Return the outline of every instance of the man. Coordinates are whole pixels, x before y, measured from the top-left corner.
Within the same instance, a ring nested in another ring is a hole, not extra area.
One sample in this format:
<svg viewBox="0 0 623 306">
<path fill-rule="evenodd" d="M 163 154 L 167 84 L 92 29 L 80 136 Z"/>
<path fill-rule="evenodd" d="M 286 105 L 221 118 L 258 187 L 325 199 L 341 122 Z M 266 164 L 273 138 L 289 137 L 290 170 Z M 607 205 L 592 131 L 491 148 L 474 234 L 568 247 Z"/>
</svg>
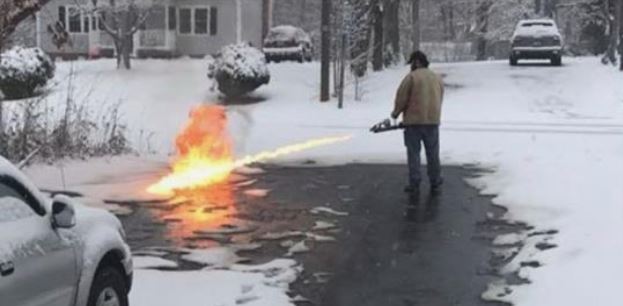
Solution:
<svg viewBox="0 0 623 306">
<path fill-rule="evenodd" d="M 439 129 L 444 88 L 442 79 L 428 68 L 429 62 L 426 55 L 420 51 L 416 51 L 410 56 L 411 71 L 401 83 L 396 95 L 394 110 L 391 115 L 395 120 L 402 114 L 405 127 L 404 140 L 407 150 L 409 173 L 409 182 L 404 191 L 416 195 L 418 195 L 421 180 L 420 167 L 420 161 L 421 143 L 423 143 L 426 152 L 428 176 L 431 188 L 431 194 L 437 195 L 440 191 L 443 180 L 441 176 L 441 169 L 439 153 Z"/>
</svg>

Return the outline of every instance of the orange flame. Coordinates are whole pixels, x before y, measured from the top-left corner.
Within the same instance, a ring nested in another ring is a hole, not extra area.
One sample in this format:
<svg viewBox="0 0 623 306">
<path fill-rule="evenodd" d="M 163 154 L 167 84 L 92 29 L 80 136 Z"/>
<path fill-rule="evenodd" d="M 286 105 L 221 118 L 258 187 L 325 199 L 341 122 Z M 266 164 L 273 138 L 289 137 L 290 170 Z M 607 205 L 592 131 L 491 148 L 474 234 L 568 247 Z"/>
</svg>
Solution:
<svg viewBox="0 0 623 306">
<path fill-rule="evenodd" d="M 177 136 L 176 143 L 178 158 L 173 162 L 172 173 L 164 177 L 157 183 L 148 188 L 148 192 L 155 194 L 167 195 L 179 190 L 195 189 L 226 181 L 231 173 L 236 169 L 251 164 L 268 160 L 314 148 L 349 140 L 351 136 L 330 137 L 312 140 L 298 144 L 286 146 L 278 149 L 244 157 L 236 160 L 233 156 L 231 142 L 227 133 L 227 120 L 224 108 L 219 106 L 201 106 L 196 108 L 191 112 L 190 121 L 184 130 Z"/>
</svg>

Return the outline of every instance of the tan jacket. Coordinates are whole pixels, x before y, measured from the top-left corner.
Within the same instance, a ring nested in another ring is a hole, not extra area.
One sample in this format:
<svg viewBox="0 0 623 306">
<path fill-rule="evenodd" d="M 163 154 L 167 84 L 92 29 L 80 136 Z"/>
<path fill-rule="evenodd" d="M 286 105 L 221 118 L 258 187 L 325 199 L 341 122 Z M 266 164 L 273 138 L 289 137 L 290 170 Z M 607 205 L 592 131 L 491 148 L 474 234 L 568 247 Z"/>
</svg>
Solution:
<svg viewBox="0 0 623 306">
<path fill-rule="evenodd" d="M 408 74 L 401 83 L 396 95 L 394 111 L 392 113 L 392 117 L 396 118 L 403 114 L 403 124 L 409 125 L 440 124 L 442 103 L 444 92 L 444 87 L 442 79 L 436 74 L 428 68 L 420 68 Z"/>
</svg>

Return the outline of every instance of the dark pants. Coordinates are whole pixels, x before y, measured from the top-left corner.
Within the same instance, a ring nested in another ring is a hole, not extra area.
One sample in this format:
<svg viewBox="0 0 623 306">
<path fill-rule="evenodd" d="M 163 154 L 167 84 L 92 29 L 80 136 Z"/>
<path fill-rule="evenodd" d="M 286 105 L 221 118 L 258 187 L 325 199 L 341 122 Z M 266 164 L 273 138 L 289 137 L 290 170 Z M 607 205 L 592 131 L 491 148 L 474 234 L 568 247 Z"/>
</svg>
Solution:
<svg viewBox="0 0 623 306">
<path fill-rule="evenodd" d="M 409 172 L 409 187 L 418 188 L 421 182 L 420 163 L 421 144 L 423 143 L 426 151 L 428 176 L 432 187 L 442 184 L 440 159 L 439 154 L 439 125 L 414 125 L 406 128 L 404 132 L 404 138 L 407 149 Z"/>
</svg>

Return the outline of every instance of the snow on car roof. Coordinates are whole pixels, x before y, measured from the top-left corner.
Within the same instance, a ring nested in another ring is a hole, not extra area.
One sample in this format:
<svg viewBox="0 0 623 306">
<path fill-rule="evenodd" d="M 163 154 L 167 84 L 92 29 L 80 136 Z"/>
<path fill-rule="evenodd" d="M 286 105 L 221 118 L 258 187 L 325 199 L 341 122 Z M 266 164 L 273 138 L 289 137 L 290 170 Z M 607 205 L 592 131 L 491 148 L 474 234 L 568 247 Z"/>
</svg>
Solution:
<svg viewBox="0 0 623 306">
<path fill-rule="evenodd" d="M 555 25 L 555 22 L 551 19 L 528 19 L 526 20 L 522 20 L 518 23 L 521 25 L 531 24 L 540 25 Z"/>
<path fill-rule="evenodd" d="M 531 19 L 529 20 L 523 20 L 519 22 L 517 27 L 514 33 L 513 37 L 520 36 L 560 36 L 559 31 L 554 21 L 550 19 Z"/>
<path fill-rule="evenodd" d="M 297 41 L 312 42 L 309 36 L 305 31 L 300 28 L 290 25 L 282 25 L 271 28 L 266 38 L 266 41 L 285 41 L 293 39 Z"/>
</svg>

